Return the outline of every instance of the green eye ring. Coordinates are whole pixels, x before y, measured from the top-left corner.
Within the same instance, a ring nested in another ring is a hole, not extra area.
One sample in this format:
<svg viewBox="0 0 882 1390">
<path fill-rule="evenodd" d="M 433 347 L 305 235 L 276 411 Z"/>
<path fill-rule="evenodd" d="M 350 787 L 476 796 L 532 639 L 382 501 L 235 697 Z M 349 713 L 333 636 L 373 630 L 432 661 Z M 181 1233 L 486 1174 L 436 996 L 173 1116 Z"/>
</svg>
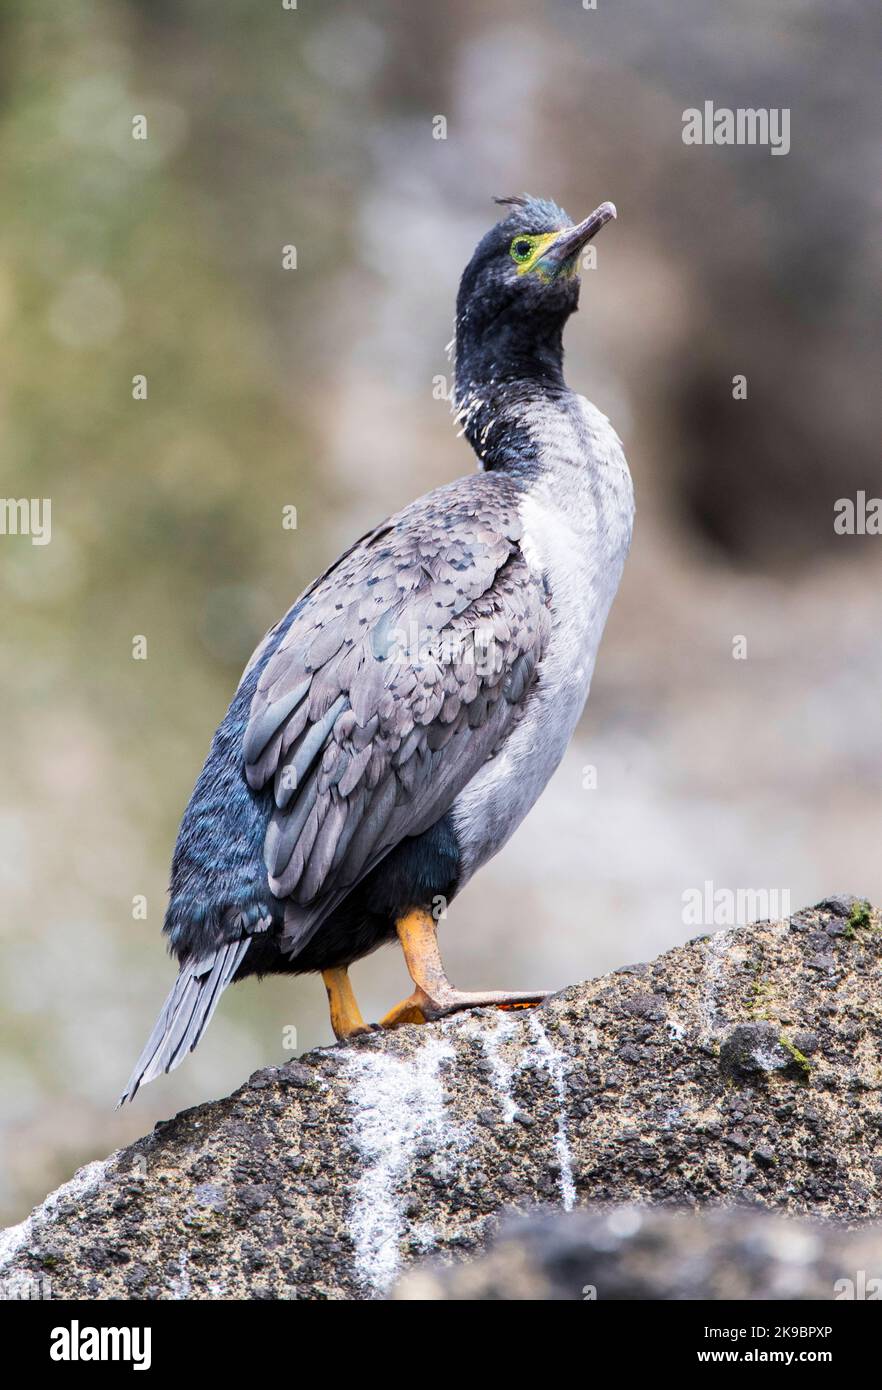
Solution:
<svg viewBox="0 0 882 1390">
<path fill-rule="evenodd" d="M 530 260 L 535 250 L 535 242 L 532 238 L 522 235 L 518 235 L 513 240 L 510 247 L 510 254 L 513 260 L 519 264 L 523 264 Z"/>
</svg>

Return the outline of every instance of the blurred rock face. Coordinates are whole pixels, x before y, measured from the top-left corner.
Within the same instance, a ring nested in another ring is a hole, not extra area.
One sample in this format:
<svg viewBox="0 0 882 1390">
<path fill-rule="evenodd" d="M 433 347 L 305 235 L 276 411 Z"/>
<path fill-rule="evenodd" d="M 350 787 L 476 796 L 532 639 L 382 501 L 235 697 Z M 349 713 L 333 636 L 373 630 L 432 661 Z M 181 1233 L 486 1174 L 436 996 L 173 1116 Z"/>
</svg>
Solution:
<svg viewBox="0 0 882 1390">
<path fill-rule="evenodd" d="M 788 1220 L 758 1211 L 728 1209 L 700 1213 L 652 1210 L 625 1206 L 601 1213 L 552 1213 L 508 1223 L 479 1259 L 442 1269 L 429 1266 L 409 1273 L 398 1285 L 393 1296 L 399 1300 L 483 1301 L 734 1300 L 824 1300 L 878 1297 L 882 1287 L 882 1240 L 878 1228 L 853 1233 L 811 1221 Z"/>
<path fill-rule="evenodd" d="M 843 553 L 831 523 L 833 501 L 863 488 L 879 489 L 878 441 L 882 414 L 874 385 L 882 367 L 882 341 L 872 325 L 879 321 L 880 291 L 877 222 L 878 157 L 867 134 L 878 121 L 875 75 L 882 35 L 881 15 L 855 2 L 836 14 L 815 0 L 791 6 L 786 17 L 765 11 L 745 33 L 744 7 L 736 3 L 712 16 L 690 0 L 671 27 L 663 5 L 644 6 L 645 42 L 654 44 L 652 62 L 640 61 L 641 85 L 670 101 L 700 108 L 709 96 L 717 107 L 753 110 L 775 108 L 789 113 L 791 133 L 787 156 L 777 157 L 762 146 L 672 148 L 667 120 L 657 133 L 643 132 L 655 163 L 656 183 L 637 216 L 644 235 L 656 216 L 666 255 L 687 269 L 682 347 L 669 369 L 667 398 L 659 403 L 661 429 L 674 429 L 683 449 L 679 465 L 670 459 L 670 479 L 685 522 L 717 552 L 753 569 L 811 565 L 823 552 Z M 617 43 L 626 62 L 637 54 L 631 18 L 616 10 Z M 732 385 L 743 376 L 747 386 L 740 397 Z"/>
</svg>

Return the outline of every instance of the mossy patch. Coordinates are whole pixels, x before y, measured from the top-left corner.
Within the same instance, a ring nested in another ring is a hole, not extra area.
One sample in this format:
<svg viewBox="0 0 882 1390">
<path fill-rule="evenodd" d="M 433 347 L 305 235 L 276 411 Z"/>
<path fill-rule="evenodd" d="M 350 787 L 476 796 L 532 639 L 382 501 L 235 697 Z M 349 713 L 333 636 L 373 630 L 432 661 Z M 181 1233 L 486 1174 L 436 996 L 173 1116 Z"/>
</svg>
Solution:
<svg viewBox="0 0 882 1390">
<path fill-rule="evenodd" d="M 780 1044 L 789 1054 L 802 1079 L 808 1081 L 810 1077 L 812 1068 L 808 1059 L 790 1040 L 786 1035 L 781 1034 L 778 1040 Z"/>
<path fill-rule="evenodd" d="M 870 902 L 863 900 L 854 903 L 849 914 L 844 934 L 849 938 L 853 938 L 860 929 L 869 929 L 873 927 Z"/>
<path fill-rule="evenodd" d="M 759 977 L 752 986 L 748 1003 L 748 1011 L 750 1018 L 758 1020 L 771 1020 L 777 1015 L 773 1006 L 774 988 L 771 982 Z"/>
</svg>

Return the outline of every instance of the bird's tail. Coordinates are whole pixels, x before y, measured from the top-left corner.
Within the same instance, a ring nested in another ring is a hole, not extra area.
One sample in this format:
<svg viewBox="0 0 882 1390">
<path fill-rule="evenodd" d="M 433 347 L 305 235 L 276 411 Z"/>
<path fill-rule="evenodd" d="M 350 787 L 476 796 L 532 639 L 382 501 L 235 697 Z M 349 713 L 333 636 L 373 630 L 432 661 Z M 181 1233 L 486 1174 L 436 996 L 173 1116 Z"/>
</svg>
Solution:
<svg viewBox="0 0 882 1390">
<path fill-rule="evenodd" d="M 194 961 L 184 963 L 150 1036 L 137 1062 L 116 1108 L 133 1099 L 140 1086 L 175 1068 L 197 1044 L 214 1011 L 222 992 L 232 980 L 251 943 L 251 938 L 247 936 L 224 945 Z"/>
</svg>

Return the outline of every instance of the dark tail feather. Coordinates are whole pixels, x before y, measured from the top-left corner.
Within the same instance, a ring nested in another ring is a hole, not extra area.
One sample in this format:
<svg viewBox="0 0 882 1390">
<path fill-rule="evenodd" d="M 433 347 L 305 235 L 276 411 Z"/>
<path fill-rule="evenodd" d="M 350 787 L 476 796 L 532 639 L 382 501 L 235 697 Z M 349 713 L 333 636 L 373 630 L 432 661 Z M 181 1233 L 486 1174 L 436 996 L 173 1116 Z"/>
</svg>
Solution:
<svg viewBox="0 0 882 1390">
<path fill-rule="evenodd" d="M 249 936 L 221 947 L 216 951 L 195 961 L 184 963 L 116 1108 L 134 1098 L 140 1086 L 175 1068 L 197 1044 L 213 1013 L 222 992 L 233 978 L 251 942 Z"/>
</svg>

